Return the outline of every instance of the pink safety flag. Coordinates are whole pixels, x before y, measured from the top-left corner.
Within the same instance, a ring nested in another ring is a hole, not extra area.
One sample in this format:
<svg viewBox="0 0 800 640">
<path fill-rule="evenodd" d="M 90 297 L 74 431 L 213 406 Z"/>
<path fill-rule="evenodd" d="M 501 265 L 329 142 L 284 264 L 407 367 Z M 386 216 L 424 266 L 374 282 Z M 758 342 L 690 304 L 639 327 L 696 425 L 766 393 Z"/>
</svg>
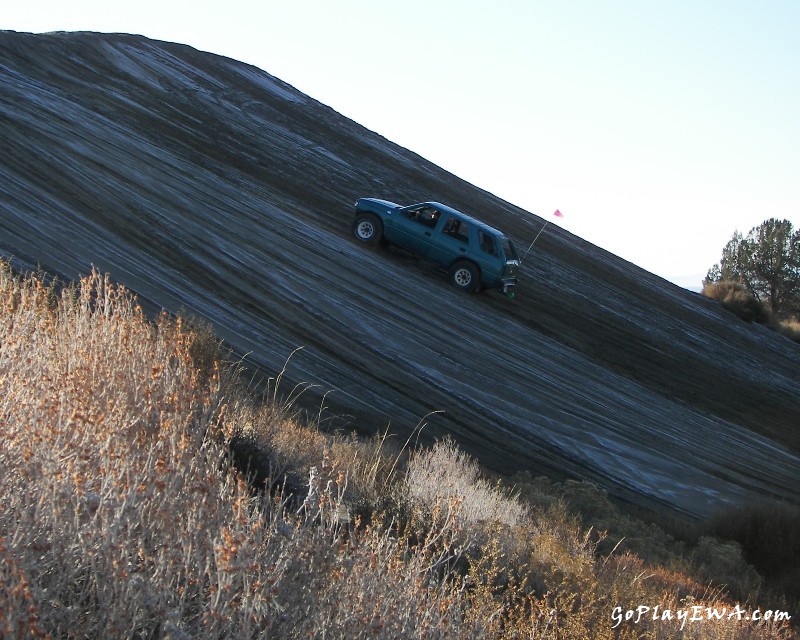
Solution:
<svg viewBox="0 0 800 640">
<path fill-rule="evenodd" d="M 556 217 L 563 218 L 563 214 L 559 211 L 561 210 L 556 209 L 553 215 Z"/>
</svg>

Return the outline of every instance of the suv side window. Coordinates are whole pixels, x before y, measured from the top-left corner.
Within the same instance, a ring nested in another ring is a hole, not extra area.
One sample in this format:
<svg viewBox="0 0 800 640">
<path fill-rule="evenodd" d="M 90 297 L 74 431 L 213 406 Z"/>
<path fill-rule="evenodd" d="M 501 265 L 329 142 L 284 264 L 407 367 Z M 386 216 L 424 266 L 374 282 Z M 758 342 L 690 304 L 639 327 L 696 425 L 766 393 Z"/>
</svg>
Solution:
<svg viewBox="0 0 800 640">
<path fill-rule="evenodd" d="M 429 227 L 435 227 L 441 212 L 433 207 L 426 206 L 420 208 L 407 210 L 402 212 L 403 215 L 411 220 Z"/>
<path fill-rule="evenodd" d="M 517 260 L 518 256 L 514 246 L 509 239 L 503 237 L 502 241 L 502 245 L 503 249 L 506 259 Z"/>
<path fill-rule="evenodd" d="M 496 242 L 494 237 L 484 231 L 479 231 L 478 238 L 479 236 L 479 244 L 481 251 L 488 254 L 496 257 L 498 256 Z"/>
<path fill-rule="evenodd" d="M 470 225 L 467 223 L 454 217 L 450 217 L 447 221 L 442 231 L 443 233 L 452 237 L 466 244 L 469 244 Z"/>
</svg>

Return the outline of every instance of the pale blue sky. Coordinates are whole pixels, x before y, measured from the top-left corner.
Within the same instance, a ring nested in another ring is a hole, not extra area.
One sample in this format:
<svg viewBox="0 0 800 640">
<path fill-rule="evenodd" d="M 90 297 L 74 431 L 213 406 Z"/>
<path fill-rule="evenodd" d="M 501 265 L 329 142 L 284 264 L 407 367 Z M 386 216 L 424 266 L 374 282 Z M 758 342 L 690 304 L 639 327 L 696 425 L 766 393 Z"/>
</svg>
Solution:
<svg viewBox="0 0 800 640">
<path fill-rule="evenodd" d="M 134 6 L 107 1 L 32 1 L 3 7 L 0 28 L 21 31 L 83 30 L 134 33 L 185 44 L 254 64 L 349 117 L 489 191 L 557 223 L 589 241 L 679 284 L 696 287 L 735 230 L 746 232 L 771 216 L 800 221 L 800 1 L 640 1 L 406 0 L 398 4 L 361 0 L 181 2 L 141 0 Z M 564 213 L 564 219 L 551 218 L 556 207 Z"/>
</svg>

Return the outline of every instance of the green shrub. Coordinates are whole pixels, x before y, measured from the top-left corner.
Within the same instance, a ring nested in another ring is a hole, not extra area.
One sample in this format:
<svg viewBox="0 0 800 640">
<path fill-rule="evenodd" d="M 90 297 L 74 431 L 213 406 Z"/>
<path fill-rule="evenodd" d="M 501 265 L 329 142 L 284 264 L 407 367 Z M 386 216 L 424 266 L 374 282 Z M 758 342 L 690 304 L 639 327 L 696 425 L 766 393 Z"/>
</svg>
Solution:
<svg viewBox="0 0 800 640">
<path fill-rule="evenodd" d="M 740 545 L 745 560 L 753 566 L 765 579 L 767 587 L 776 592 L 784 594 L 797 605 L 800 601 L 800 507 L 780 502 L 765 501 L 764 503 L 733 507 L 721 510 L 712 517 L 707 526 L 708 533 L 718 538 L 734 541 Z"/>
<path fill-rule="evenodd" d="M 720 540 L 714 537 L 703 536 L 692 550 L 691 558 L 697 569 L 697 574 L 707 582 L 724 589 L 738 598 L 745 599 L 760 588 L 760 577 L 754 568 L 746 562 L 743 556 L 741 547 L 738 542 Z"/>
</svg>

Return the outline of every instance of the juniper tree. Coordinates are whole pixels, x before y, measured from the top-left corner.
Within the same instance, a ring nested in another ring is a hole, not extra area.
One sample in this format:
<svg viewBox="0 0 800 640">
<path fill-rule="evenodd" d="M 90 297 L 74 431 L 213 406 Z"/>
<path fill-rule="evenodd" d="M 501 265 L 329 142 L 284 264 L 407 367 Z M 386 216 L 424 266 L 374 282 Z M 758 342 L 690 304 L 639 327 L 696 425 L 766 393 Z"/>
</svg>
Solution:
<svg viewBox="0 0 800 640">
<path fill-rule="evenodd" d="M 759 300 L 769 305 L 773 313 L 778 316 L 788 316 L 800 312 L 800 230 L 794 231 L 791 221 L 772 218 L 754 228 L 744 237 L 737 231 L 723 249 L 721 261 L 710 269 L 706 277 L 705 282 L 732 281 L 741 282 Z"/>
</svg>

